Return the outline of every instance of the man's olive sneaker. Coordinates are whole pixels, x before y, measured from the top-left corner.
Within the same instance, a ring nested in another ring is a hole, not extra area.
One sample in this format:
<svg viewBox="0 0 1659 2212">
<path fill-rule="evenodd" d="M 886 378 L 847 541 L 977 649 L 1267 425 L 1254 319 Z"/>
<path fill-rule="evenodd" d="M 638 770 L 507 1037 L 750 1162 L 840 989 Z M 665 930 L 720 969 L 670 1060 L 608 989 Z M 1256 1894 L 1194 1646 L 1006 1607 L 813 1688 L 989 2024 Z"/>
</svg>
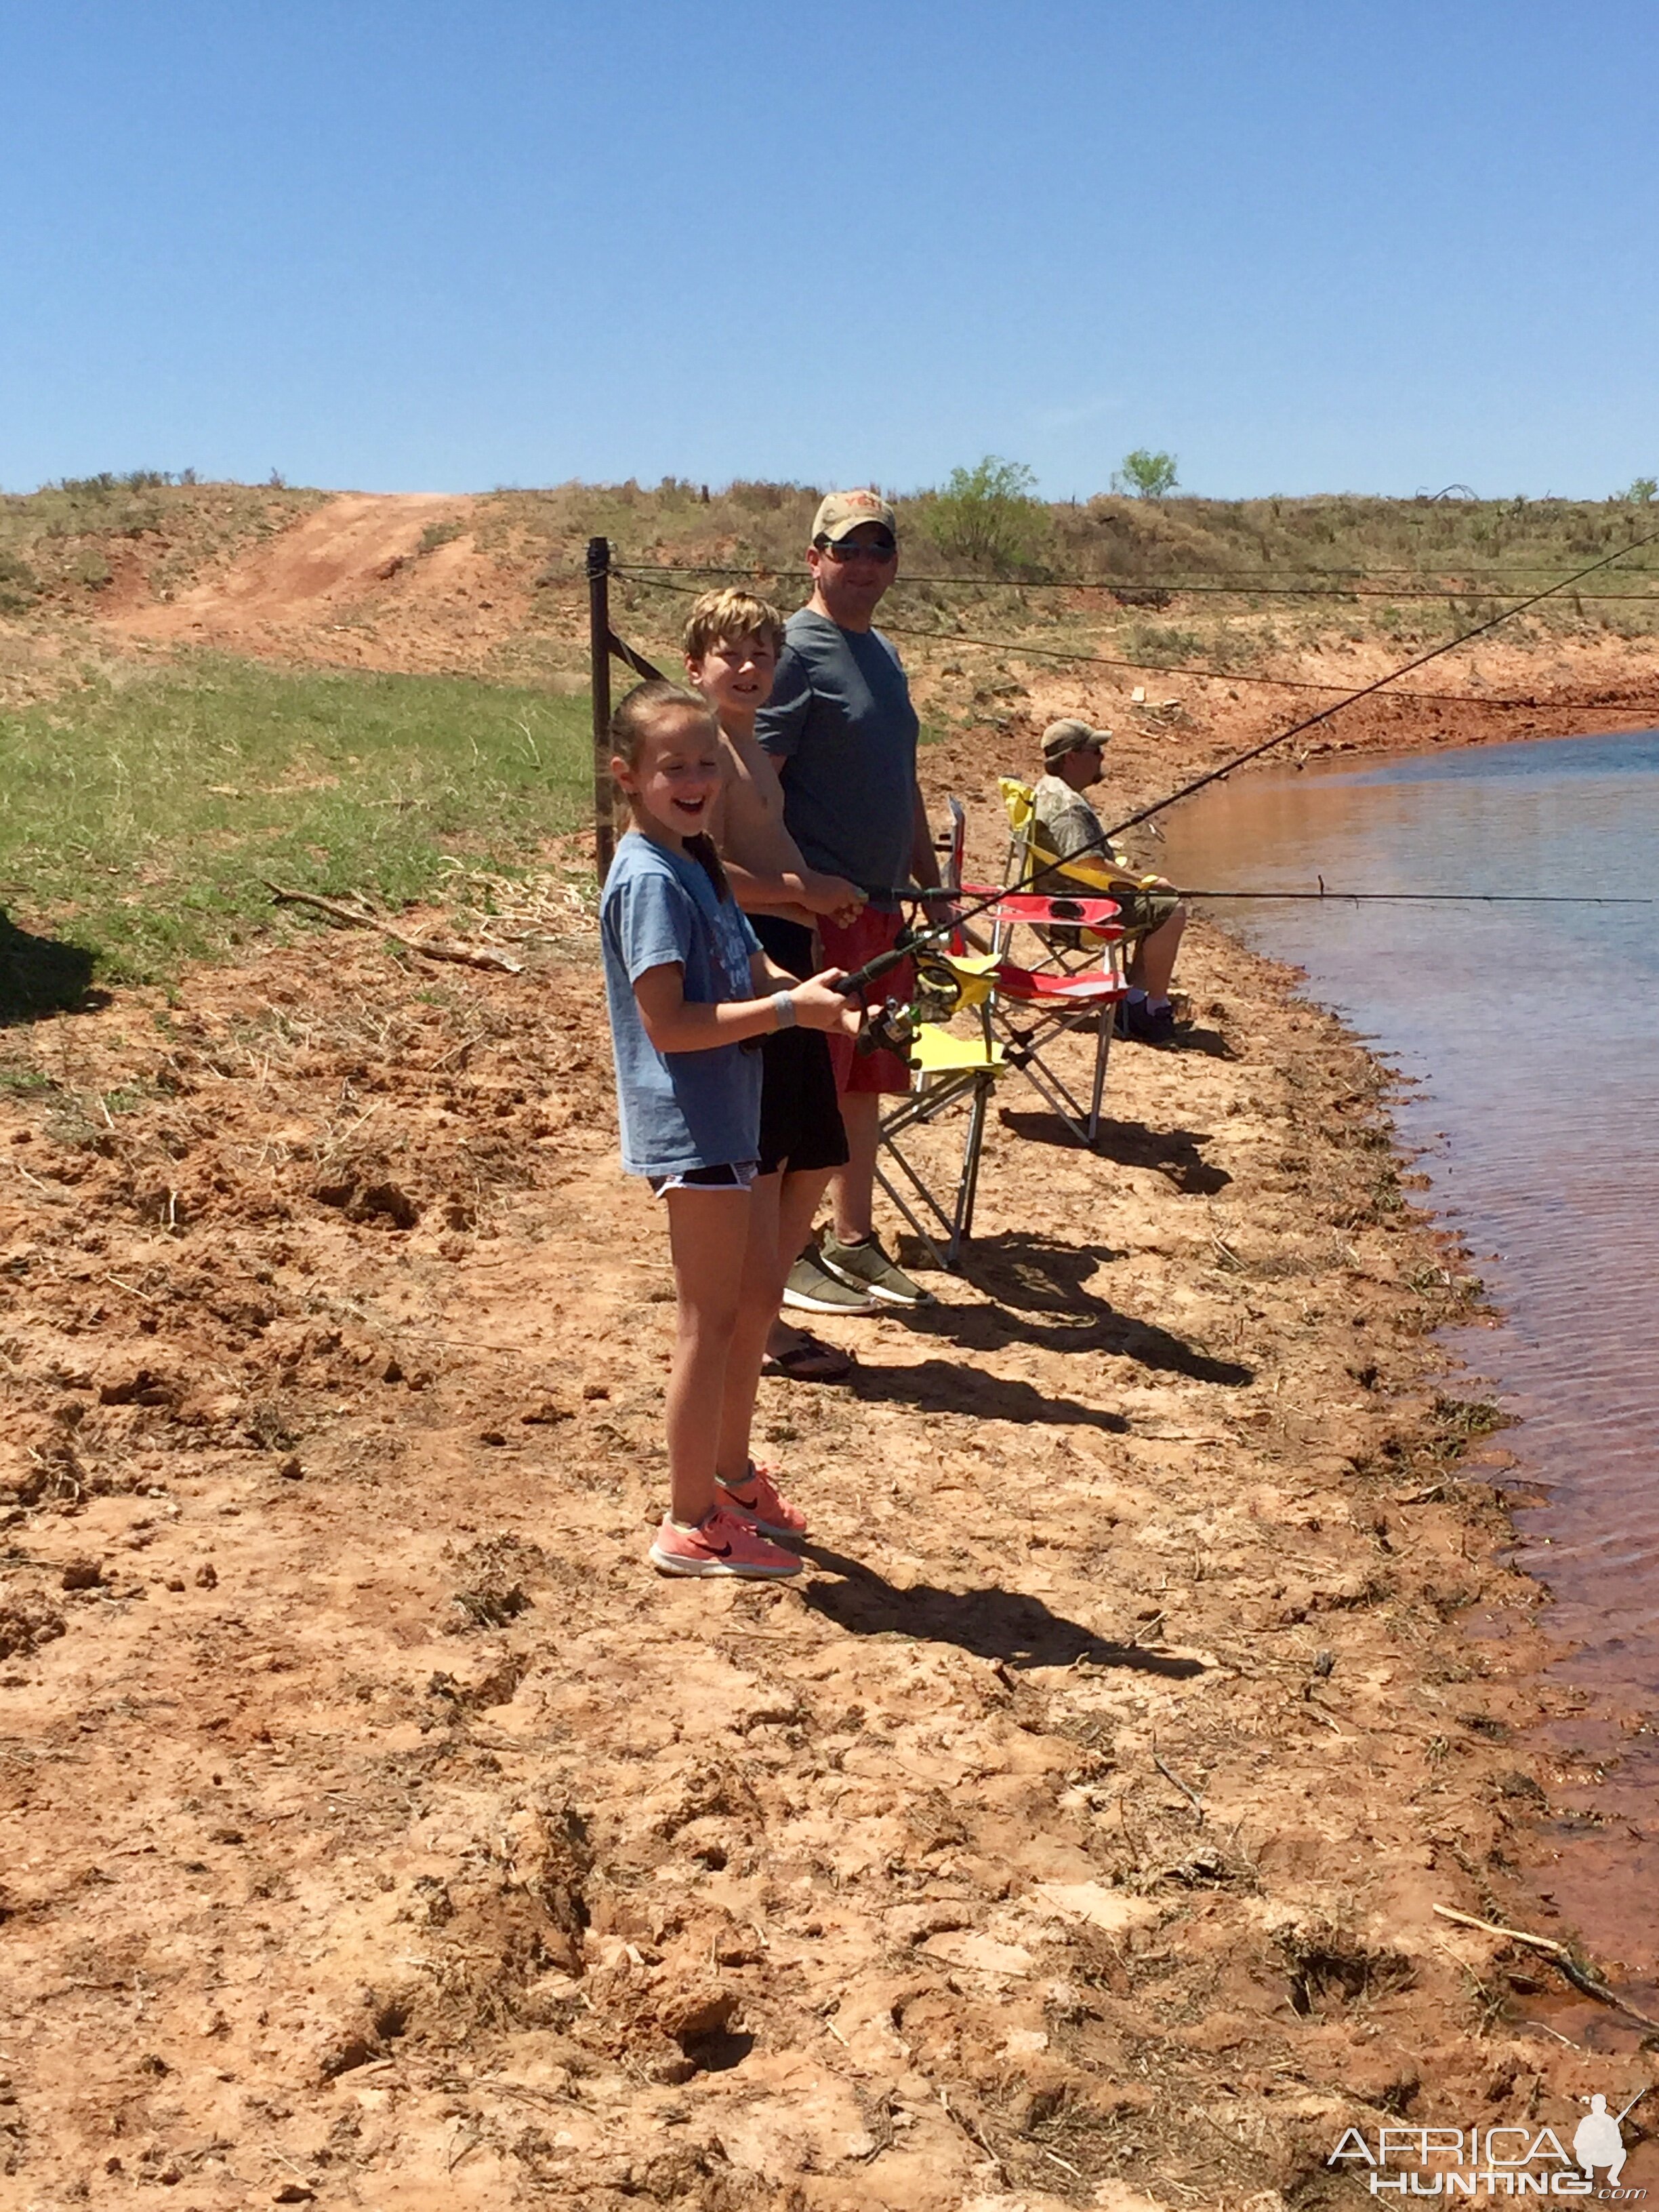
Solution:
<svg viewBox="0 0 1659 2212">
<path fill-rule="evenodd" d="M 783 1306 L 812 1313 L 852 1316 L 870 1315 L 880 1310 L 878 1300 L 870 1291 L 829 1273 L 819 1264 L 816 1252 L 804 1252 L 792 1267 L 781 1297 Z"/>
<path fill-rule="evenodd" d="M 889 1259 L 874 1237 L 855 1243 L 842 1244 L 830 1231 L 825 1233 L 818 1255 L 819 1263 L 826 1273 L 890 1307 L 915 1309 L 934 1302 L 933 1294 L 915 1282 Z"/>
</svg>

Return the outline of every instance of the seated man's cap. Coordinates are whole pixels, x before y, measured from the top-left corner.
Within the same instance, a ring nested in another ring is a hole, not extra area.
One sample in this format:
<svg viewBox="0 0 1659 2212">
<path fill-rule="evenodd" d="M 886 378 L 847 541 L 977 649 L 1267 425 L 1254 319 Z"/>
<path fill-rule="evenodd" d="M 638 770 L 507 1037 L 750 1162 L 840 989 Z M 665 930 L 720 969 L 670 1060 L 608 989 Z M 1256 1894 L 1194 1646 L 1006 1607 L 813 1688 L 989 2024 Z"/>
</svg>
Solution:
<svg viewBox="0 0 1659 2212">
<path fill-rule="evenodd" d="M 811 538 L 815 544 L 821 537 L 836 544 L 861 524 L 878 523 L 896 538 L 896 520 L 893 507 L 873 490 L 864 489 L 832 493 L 824 497 L 817 509 Z"/>
<path fill-rule="evenodd" d="M 1051 723 L 1043 732 L 1041 751 L 1045 763 L 1055 763 L 1073 752 L 1095 745 L 1103 746 L 1112 737 L 1110 730 L 1095 729 L 1079 718 L 1065 718 Z"/>
</svg>

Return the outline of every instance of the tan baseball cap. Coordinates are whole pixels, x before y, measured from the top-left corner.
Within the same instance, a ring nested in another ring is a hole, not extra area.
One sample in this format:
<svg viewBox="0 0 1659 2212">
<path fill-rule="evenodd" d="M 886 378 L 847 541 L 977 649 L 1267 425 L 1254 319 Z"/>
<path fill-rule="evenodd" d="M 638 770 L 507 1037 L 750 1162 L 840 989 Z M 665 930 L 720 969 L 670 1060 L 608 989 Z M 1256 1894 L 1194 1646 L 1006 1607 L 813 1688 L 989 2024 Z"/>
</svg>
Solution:
<svg viewBox="0 0 1659 2212">
<path fill-rule="evenodd" d="M 1074 752 L 1093 745 L 1105 746 L 1113 734 L 1109 730 L 1097 729 L 1078 718 L 1065 718 L 1051 723 L 1042 733 L 1042 751 L 1045 763 L 1054 763 Z"/>
<path fill-rule="evenodd" d="M 882 525 L 896 540 L 897 528 L 894 508 L 873 490 L 863 489 L 826 495 L 817 508 L 811 532 L 813 544 L 822 538 L 836 544 L 860 525 L 872 523 Z"/>
</svg>

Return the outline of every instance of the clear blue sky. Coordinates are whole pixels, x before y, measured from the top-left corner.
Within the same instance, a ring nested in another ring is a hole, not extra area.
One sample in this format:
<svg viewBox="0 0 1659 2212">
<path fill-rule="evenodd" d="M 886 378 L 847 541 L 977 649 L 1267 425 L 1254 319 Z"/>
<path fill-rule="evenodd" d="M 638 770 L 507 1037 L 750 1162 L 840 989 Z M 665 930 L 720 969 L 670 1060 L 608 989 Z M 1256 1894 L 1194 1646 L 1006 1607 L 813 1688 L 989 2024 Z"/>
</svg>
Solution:
<svg viewBox="0 0 1659 2212">
<path fill-rule="evenodd" d="M 724 0 L 0 0 L 0 487 L 137 465 L 376 489 L 457 489 L 667 474 L 922 485 L 989 451 L 1029 463 L 1052 496 L 1099 490 L 1130 446 L 1172 448 L 1187 488 L 1218 495 L 1350 489 L 1600 495 L 1659 469 L 1659 17 L 1650 0 L 835 0 L 818 7 Z"/>
</svg>

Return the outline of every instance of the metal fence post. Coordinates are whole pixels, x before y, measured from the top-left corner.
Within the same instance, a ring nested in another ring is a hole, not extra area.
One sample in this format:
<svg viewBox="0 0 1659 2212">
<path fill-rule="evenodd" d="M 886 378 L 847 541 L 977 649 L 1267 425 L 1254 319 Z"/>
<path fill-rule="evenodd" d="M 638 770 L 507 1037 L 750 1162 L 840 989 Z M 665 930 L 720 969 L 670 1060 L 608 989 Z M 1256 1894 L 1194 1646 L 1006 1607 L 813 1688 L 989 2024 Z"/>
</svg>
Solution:
<svg viewBox="0 0 1659 2212">
<path fill-rule="evenodd" d="M 607 538 L 595 537 L 588 541 L 586 563 L 589 592 L 595 870 L 601 885 L 608 872 L 614 850 L 615 838 L 610 768 L 611 674 L 610 668 L 611 639 L 608 588 L 611 550 Z"/>
</svg>

